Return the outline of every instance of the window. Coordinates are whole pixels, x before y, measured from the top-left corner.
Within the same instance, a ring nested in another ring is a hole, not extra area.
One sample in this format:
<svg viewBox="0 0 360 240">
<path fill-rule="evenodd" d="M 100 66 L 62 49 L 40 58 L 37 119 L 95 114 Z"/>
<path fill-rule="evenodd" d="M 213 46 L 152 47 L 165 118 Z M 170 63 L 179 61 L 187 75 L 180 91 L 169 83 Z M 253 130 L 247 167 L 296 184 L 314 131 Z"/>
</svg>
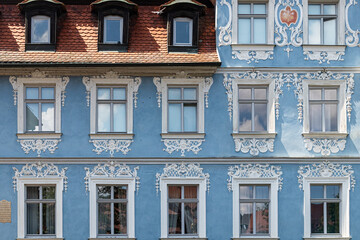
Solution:
<svg viewBox="0 0 360 240">
<path fill-rule="evenodd" d="M 336 4 L 309 4 L 308 8 L 309 10 L 309 44 L 314 44 L 335 45 L 336 43 L 336 27 L 337 23 Z"/>
<path fill-rule="evenodd" d="M 54 87 L 26 87 L 26 95 L 25 99 L 26 111 L 26 132 L 54 132 L 55 128 L 55 110 L 54 112 L 55 104 L 55 91 Z"/>
<path fill-rule="evenodd" d="M 121 132 L 126 133 L 126 88 L 124 87 L 98 87 L 97 90 L 97 132 L 99 133 L 104 132 L 102 133 L 109 132 Z"/>
<path fill-rule="evenodd" d="M 168 87 L 168 114 L 169 112 L 168 121 L 168 132 L 197 132 L 197 88 L 187 87 Z"/>
<path fill-rule="evenodd" d="M 38 15 L 37 16 L 33 16 L 31 19 L 31 43 L 50 43 L 50 17 L 46 16 Z"/>
<path fill-rule="evenodd" d="M 104 43 L 109 44 L 122 44 L 123 42 L 123 24 L 124 22 L 123 17 L 119 16 L 108 16 L 104 17 Z"/>
<path fill-rule="evenodd" d="M 176 46 L 190 46 L 192 45 L 193 31 L 193 20 L 189 18 L 185 18 L 177 17 L 179 18 L 174 18 L 174 24 L 173 35 L 174 33 L 173 40 L 173 44 Z"/>
<path fill-rule="evenodd" d="M 27 221 L 26 234 L 28 237 L 41 235 L 42 236 L 55 236 L 55 223 L 56 195 L 56 186 L 26 186 L 26 198 L 25 202 L 26 206 L 26 217 Z"/>
</svg>

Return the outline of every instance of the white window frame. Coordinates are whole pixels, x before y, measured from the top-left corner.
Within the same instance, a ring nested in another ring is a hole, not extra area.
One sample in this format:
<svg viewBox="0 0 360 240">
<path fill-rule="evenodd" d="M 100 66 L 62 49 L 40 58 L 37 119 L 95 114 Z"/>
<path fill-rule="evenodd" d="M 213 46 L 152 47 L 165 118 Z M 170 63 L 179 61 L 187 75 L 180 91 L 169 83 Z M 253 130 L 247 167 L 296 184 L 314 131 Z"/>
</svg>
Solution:
<svg viewBox="0 0 360 240">
<path fill-rule="evenodd" d="M 36 15 L 31 17 L 31 43 L 40 44 L 48 44 L 50 43 L 51 33 L 51 18 L 49 16 L 43 15 Z M 34 19 L 44 20 L 48 20 L 48 38 L 46 42 L 36 41 L 34 41 L 34 27 L 33 29 L 34 23 Z"/>
<path fill-rule="evenodd" d="M 136 182 L 135 178 L 126 177 L 119 179 L 113 179 L 97 177 L 89 178 L 89 190 L 90 194 L 89 199 L 89 204 L 90 216 L 89 214 L 90 221 L 89 225 L 90 233 L 90 238 L 98 239 L 97 232 L 98 228 L 97 226 L 98 222 L 97 215 L 97 185 L 112 185 L 110 186 L 119 185 L 126 185 L 127 187 L 127 235 L 125 238 L 135 238 L 135 186 Z M 110 235 L 108 236 L 102 236 L 100 237 L 106 239 L 109 238 L 124 238 L 123 236 Z"/>
<path fill-rule="evenodd" d="M 111 41 L 107 41 L 106 37 L 107 27 L 106 20 L 119 20 L 120 22 L 120 44 L 123 44 L 123 40 L 124 22 L 124 18 L 122 16 L 114 15 L 106 15 L 108 16 L 104 16 L 104 25 L 103 38 L 103 42 L 106 44 L 118 44 L 118 42 Z"/>
<path fill-rule="evenodd" d="M 25 190 L 27 185 L 56 185 L 56 195 L 55 218 L 55 234 L 56 238 L 63 238 L 63 178 L 55 177 L 37 179 L 31 178 L 23 177 L 17 179 L 17 188 L 18 192 L 17 197 L 17 217 L 18 221 L 17 228 L 18 228 L 17 233 L 18 238 L 22 239 L 26 237 L 26 216 L 25 211 L 26 213 L 25 195 L 26 191 Z M 44 238 L 43 234 L 38 237 Z"/>
<path fill-rule="evenodd" d="M 173 45 L 176 46 L 192 46 L 193 44 L 193 19 L 185 17 L 175 17 L 177 18 L 173 18 Z M 185 22 L 189 23 L 189 43 L 178 43 L 176 42 L 177 38 L 176 33 L 176 22 Z"/>
</svg>

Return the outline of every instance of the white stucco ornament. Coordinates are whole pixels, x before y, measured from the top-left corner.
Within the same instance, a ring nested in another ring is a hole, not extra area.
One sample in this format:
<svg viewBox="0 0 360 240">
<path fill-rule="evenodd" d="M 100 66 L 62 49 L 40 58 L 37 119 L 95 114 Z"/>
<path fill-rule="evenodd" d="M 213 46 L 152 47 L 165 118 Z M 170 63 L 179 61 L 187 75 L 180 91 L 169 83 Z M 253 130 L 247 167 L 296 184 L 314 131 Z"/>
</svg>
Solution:
<svg viewBox="0 0 360 240">
<path fill-rule="evenodd" d="M 222 46 L 230 45 L 232 41 L 232 8 L 230 2 L 229 2 L 226 0 L 221 0 L 220 3 L 221 7 L 225 5 L 228 11 L 229 15 L 226 23 L 225 26 L 219 26 L 219 30 L 218 45 L 219 47 Z"/>
<path fill-rule="evenodd" d="M 308 151 L 313 151 L 316 153 L 321 153 L 322 156 L 328 156 L 333 153 L 338 153 L 339 151 L 343 151 L 345 148 L 346 143 L 346 139 L 318 139 L 310 138 L 308 139 L 304 139 L 305 146 Z"/>
<path fill-rule="evenodd" d="M 258 63 L 260 59 L 261 60 L 273 59 L 273 54 L 275 53 L 271 50 L 233 50 L 232 53 L 233 56 L 232 57 L 233 59 L 237 59 L 247 61 L 248 64 L 252 62 Z"/>
<path fill-rule="evenodd" d="M 330 61 L 341 61 L 345 60 L 341 57 L 345 55 L 345 49 L 344 47 L 344 51 L 330 50 L 332 49 L 326 50 L 321 50 L 323 49 L 315 50 L 305 50 L 305 48 L 303 53 L 305 56 L 304 60 L 313 60 L 318 61 L 319 64 L 325 63 L 330 64 Z"/>
<path fill-rule="evenodd" d="M 259 155 L 259 153 L 272 152 L 273 152 L 274 148 L 274 139 L 270 139 L 252 138 L 234 138 L 235 147 L 235 151 L 237 152 L 241 151 L 243 153 L 250 153 L 250 155 L 255 156 Z"/>
<path fill-rule="evenodd" d="M 24 150 L 25 154 L 29 154 L 30 151 L 36 152 L 38 157 L 40 157 L 41 153 L 44 152 L 49 151 L 52 155 L 58 147 L 58 143 L 62 141 L 59 139 L 23 139 L 18 141 L 20 144 L 22 149 Z"/>
<path fill-rule="evenodd" d="M 101 139 L 99 140 L 90 140 L 89 142 L 94 144 L 95 149 L 92 150 L 98 154 L 98 155 L 104 152 L 108 152 L 109 153 L 111 157 L 113 157 L 115 152 L 119 152 L 120 150 L 125 156 L 131 149 L 129 148 L 133 140 L 112 139 Z"/>
<path fill-rule="evenodd" d="M 203 139 L 162 139 L 166 148 L 162 149 L 170 154 L 172 154 L 175 150 L 176 152 L 180 151 L 181 152 L 181 156 L 184 157 L 185 156 L 185 152 L 189 152 L 191 151 L 195 154 L 199 154 L 197 153 L 203 149 L 200 147 L 205 140 Z"/>
</svg>

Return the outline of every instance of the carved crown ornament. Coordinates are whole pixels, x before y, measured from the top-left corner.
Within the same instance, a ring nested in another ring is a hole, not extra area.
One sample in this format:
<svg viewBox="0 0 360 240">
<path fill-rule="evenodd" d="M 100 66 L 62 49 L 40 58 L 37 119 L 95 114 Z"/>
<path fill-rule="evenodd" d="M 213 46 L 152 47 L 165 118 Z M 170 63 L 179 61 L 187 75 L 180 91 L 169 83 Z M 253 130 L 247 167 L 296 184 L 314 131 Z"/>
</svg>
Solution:
<svg viewBox="0 0 360 240">
<path fill-rule="evenodd" d="M 14 191 L 17 190 L 18 184 L 19 179 L 24 178 L 28 179 L 29 178 L 39 179 L 40 178 L 60 178 L 64 181 L 63 182 L 64 191 L 67 191 L 67 179 L 68 179 L 66 175 L 67 167 L 60 169 L 52 163 L 46 163 L 38 162 L 36 163 L 29 163 L 22 167 L 23 168 L 19 171 L 17 168 L 13 167 L 15 174 L 13 178 L 13 183 Z"/>
<path fill-rule="evenodd" d="M 53 154 L 58 147 L 59 142 L 61 142 L 61 139 L 22 139 L 17 141 L 20 143 L 21 147 L 25 153 L 25 154 L 29 154 L 32 150 L 32 152 L 36 152 L 38 157 L 40 157 L 41 153 L 48 151 L 52 154 Z"/>
<path fill-rule="evenodd" d="M 160 190 L 160 183 L 162 179 L 184 179 L 188 178 L 195 179 L 204 179 L 206 182 L 206 186 L 208 193 L 210 189 L 210 179 L 209 181 L 210 176 L 208 173 L 204 173 L 202 168 L 201 168 L 199 163 L 173 163 L 171 164 L 166 164 L 165 168 L 163 169 L 163 173 L 157 173 L 156 176 L 156 192 L 158 193 Z"/>
<path fill-rule="evenodd" d="M 101 164 L 99 164 L 92 169 L 85 167 L 86 175 L 84 179 L 85 181 L 85 186 L 87 193 L 89 190 L 89 182 L 91 179 L 102 178 L 115 179 L 119 179 L 130 178 L 135 179 L 136 189 L 137 193 L 138 192 L 140 185 L 140 177 L 136 174 L 139 169 L 139 167 L 138 166 L 133 168 L 133 170 L 128 166 L 124 163 L 121 163 L 112 161 L 107 163 Z"/>
<path fill-rule="evenodd" d="M 323 163 L 301 166 L 299 167 L 298 174 L 298 178 L 299 188 L 303 190 L 305 177 L 306 178 L 349 178 L 350 180 L 350 186 L 353 191 L 356 183 L 354 175 L 354 170 L 353 170 L 351 165 L 341 165 L 337 163 L 332 163 L 328 161 L 324 161 Z"/>
<path fill-rule="evenodd" d="M 249 179 L 277 179 L 278 185 L 278 190 L 281 191 L 282 189 L 283 181 L 281 167 L 279 166 L 275 166 L 267 164 L 240 164 L 242 165 L 237 165 L 229 167 L 228 173 L 229 177 L 227 185 L 229 191 L 232 191 L 233 180 L 236 179 L 241 179 L 245 178 Z"/>
</svg>

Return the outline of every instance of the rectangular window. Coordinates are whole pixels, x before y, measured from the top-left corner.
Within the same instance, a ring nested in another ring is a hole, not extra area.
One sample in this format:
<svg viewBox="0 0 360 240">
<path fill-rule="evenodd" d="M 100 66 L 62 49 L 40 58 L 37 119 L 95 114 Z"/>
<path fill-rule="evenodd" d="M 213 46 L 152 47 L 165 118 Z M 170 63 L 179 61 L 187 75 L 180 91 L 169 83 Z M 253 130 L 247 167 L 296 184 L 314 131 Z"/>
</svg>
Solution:
<svg viewBox="0 0 360 240">
<path fill-rule="evenodd" d="M 180 186 L 168 186 L 168 223 L 169 221 L 168 231 L 169 235 L 197 235 L 198 231 L 198 186 L 190 185 L 184 185 Z"/>
<path fill-rule="evenodd" d="M 240 185 L 240 189 L 239 193 L 240 199 L 240 235 L 269 235 L 269 208 L 270 204 L 269 189 L 269 185 Z"/>
<path fill-rule="evenodd" d="M 98 87 L 97 90 L 97 132 L 101 133 L 108 132 L 127 132 L 126 109 L 126 87 Z"/>
<path fill-rule="evenodd" d="M 336 4 L 308 4 L 308 12 L 309 24 L 308 22 L 309 30 L 309 44 L 335 45 L 338 42 L 336 41 L 337 35 L 337 19 Z"/>
<path fill-rule="evenodd" d="M 97 212 L 98 224 L 98 236 L 119 235 L 127 235 L 127 186 L 123 186 L 97 185 L 97 206 L 98 214 Z"/>
<path fill-rule="evenodd" d="M 50 43 L 50 17 L 41 15 L 38 15 L 31 18 L 31 43 Z"/>
<path fill-rule="evenodd" d="M 189 18 L 185 18 L 177 17 L 179 18 L 174 18 L 173 22 L 174 26 L 173 32 L 173 45 L 178 46 L 192 46 L 193 22 L 193 20 Z"/>
<path fill-rule="evenodd" d="M 25 93 L 26 119 L 26 132 L 53 132 L 55 129 L 55 91 L 54 87 L 26 87 Z"/>
<path fill-rule="evenodd" d="M 330 87 L 323 88 L 319 87 L 309 87 L 309 104 L 310 110 L 309 108 L 310 120 L 310 132 L 334 132 L 338 131 L 338 88 Z"/>
<path fill-rule="evenodd" d="M 55 218 L 56 210 L 55 212 L 56 198 L 56 186 L 26 186 L 26 195 L 25 199 L 26 211 L 26 224 L 27 222 L 26 231 L 26 235 L 30 237 L 34 235 L 45 235 L 49 236 L 54 235 L 55 237 Z"/>
<path fill-rule="evenodd" d="M 197 88 L 193 87 L 169 87 L 168 90 L 168 132 L 197 132 Z"/>
<path fill-rule="evenodd" d="M 326 234 L 333 234 L 340 233 L 340 200 L 340 185 L 314 185 L 310 185 L 311 216 L 311 233 Z"/>
<path fill-rule="evenodd" d="M 123 17 L 117 16 L 107 16 L 105 17 L 104 18 L 104 43 L 122 44 L 123 42 Z"/>
<path fill-rule="evenodd" d="M 238 44 L 265 44 L 267 36 L 266 31 L 267 33 L 267 18 L 266 3 L 239 3 L 238 6 Z"/>
<path fill-rule="evenodd" d="M 254 131 L 258 132 L 267 131 L 267 116 L 268 94 L 267 87 L 239 87 L 238 100 L 239 98 L 239 132 L 247 132 Z"/>
</svg>

